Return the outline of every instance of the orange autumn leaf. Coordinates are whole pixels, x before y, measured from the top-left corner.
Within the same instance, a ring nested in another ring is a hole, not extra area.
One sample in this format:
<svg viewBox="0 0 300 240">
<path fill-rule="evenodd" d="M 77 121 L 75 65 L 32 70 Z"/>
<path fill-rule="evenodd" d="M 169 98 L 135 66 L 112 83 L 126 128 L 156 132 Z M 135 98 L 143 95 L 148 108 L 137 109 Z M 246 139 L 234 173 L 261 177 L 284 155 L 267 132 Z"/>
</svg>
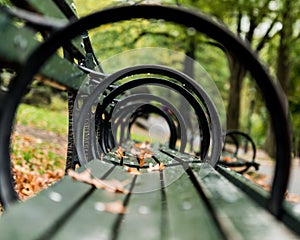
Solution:
<svg viewBox="0 0 300 240">
<path fill-rule="evenodd" d="M 68 170 L 68 175 L 73 179 L 77 181 L 90 184 L 92 180 L 91 176 L 91 172 L 90 169 L 86 169 L 86 170 L 80 173 L 77 172 L 71 169 Z"/>
<path fill-rule="evenodd" d="M 115 201 L 115 202 L 104 203 L 102 202 L 98 202 L 95 204 L 95 208 L 99 211 L 103 211 L 110 212 L 116 214 L 123 214 L 127 213 L 127 209 L 126 208 L 123 204 L 123 203 L 119 201 Z"/>
<path fill-rule="evenodd" d="M 117 149 L 117 153 L 121 158 L 124 157 L 124 150 L 120 147 L 118 145 Z"/>
<path fill-rule="evenodd" d="M 140 167 L 143 167 L 145 163 L 144 157 L 142 156 L 137 156 L 137 157 L 139 164 Z"/>
<path fill-rule="evenodd" d="M 146 170 L 151 171 L 159 171 L 164 169 L 165 167 L 163 163 L 158 163 L 154 166 L 151 165 L 153 164 L 150 164 L 148 169 Z"/>
<path fill-rule="evenodd" d="M 86 169 L 86 170 L 80 173 L 77 172 L 71 169 L 69 169 L 68 173 L 70 177 L 72 177 L 74 180 L 89 184 L 90 185 L 96 187 L 94 188 L 103 189 L 111 192 L 124 193 L 128 193 L 128 190 L 123 187 L 128 184 L 128 181 L 121 182 L 117 180 L 113 179 L 114 180 L 102 180 L 98 178 L 92 178 L 90 169 Z"/>
<path fill-rule="evenodd" d="M 227 156 L 226 156 L 222 159 L 226 162 L 230 162 L 231 160 L 231 158 Z"/>
<path fill-rule="evenodd" d="M 113 179 L 111 180 L 101 180 L 97 178 L 93 178 L 92 181 L 92 185 L 96 187 L 96 188 L 103 189 L 107 190 L 107 191 L 119 193 L 123 193 L 127 194 L 128 192 L 128 190 L 123 187 L 128 184 L 128 181 L 125 181 L 121 182 L 118 180 Z"/>
<path fill-rule="evenodd" d="M 140 175 L 141 174 L 138 170 L 137 168 L 133 168 L 127 167 L 124 169 L 128 170 L 126 171 L 134 175 Z"/>
</svg>

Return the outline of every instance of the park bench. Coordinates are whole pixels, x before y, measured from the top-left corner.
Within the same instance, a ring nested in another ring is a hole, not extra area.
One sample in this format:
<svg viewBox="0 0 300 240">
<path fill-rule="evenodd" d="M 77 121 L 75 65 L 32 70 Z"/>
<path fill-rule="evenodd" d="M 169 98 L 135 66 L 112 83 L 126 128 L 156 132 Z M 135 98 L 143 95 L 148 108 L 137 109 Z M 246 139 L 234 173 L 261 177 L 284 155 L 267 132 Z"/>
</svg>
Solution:
<svg viewBox="0 0 300 240">
<path fill-rule="evenodd" d="M 122 6 L 100 11 L 78 20 L 75 13 L 72 1 L 12 1 L 18 8 L 0 8 L 0 34 L 3 41 L 0 45 L 0 57 L 1 67 L 16 70 L 16 76 L 7 84 L 1 86 L 0 117 L 0 197 L 5 210 L 0 220 L 1 239 L 192 239 L 298 239 L 300 232 L 300 216 L 299 205 L 292 205 L 284 200 L 290 168 L 290 140 L 288 123 L 281 93 L 274 85 L 270 77 L 253 52 L 241 41 L 226 29 L 207 17 L 193 11 L 177 7 L 166 7 L 158 5 L 144 5 Z M 271 192 L 267 192 L 238 173 L 218 163 L 220 157 L 224 135 L 215 106 L 206 91 L 188 76 L 174 69 L 156 65 L 142 65 L 129 67 L 111 74 L 105 74 L 95 56 L 87 31 L 102 24 L 134 19 L 162 19 L 180 24 L 206 34 L 241 59 L 259 86 L 272 120 L 277 145 L 276 168 Z M 25 202 L 19 201 L 14 190 L 9 156 L 11 131 L 15 112 L 33 77 L 38 72 L 38 78 L 69 92 L 69 141 L 66 167 L 67 173 L 64 178 Z M 164 85 L 181 93 L 191 104 L 199 121 L 199 131 L 201 135 L 201 146 L 199 155 L 192 155 L 184 152 L 184 145 L 187 139 L 185 121 L 173 105 L 156 96 L 144 93 L 127 96 L 124 91 L 146 83 Z M 146 142 L 138 143 L 130 139 L 131 126 L 138 116 L 153 112 L 164 117 L 170 129 L 170 138 L 167 145 L 150 145 Z M 35 37 L 38 31 L 45 39 L 40 44 Z M 62 45 L 64 57 L 55 52 Z M 14 22 L 22 18 L 22 27 Z M 179 139 L 183 147 L 175 146 Z M 76 164 L 82 166 L 74 172 Z M 84 42 L 84 49 L 79 45 Z"/>
<path fill-rule="evenodd" d="M 226 130 L 226 135 L 222 152 L 222 154 L 218 163 L 222 165 L 230 167 L 241 174 L 247 172 L 253 166 L 256 171 L 259 170 L 259 163 L 255 162 L 256 156 L 256 146 L 253 140 L 249 135 L 244 132 L 236 130 Z M 226 148 L 226 144 L 231 144 L 231 148 Z M 249 145 L 250 143 L 250 149 Z"/>
</svg>

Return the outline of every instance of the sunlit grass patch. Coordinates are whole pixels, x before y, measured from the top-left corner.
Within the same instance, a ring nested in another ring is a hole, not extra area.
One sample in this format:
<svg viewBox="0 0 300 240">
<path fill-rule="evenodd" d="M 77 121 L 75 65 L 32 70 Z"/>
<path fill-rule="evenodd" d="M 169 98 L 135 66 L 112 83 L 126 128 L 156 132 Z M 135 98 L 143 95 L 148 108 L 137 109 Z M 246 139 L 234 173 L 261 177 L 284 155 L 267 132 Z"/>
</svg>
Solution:
<svg viewBox="0 0 300 240">
<path fill-rule="evenodd" d="M 21 104 L 18 109 L 17 114 L 17 123 L 35 128 L 54 132 L 60 134 L 66 134 L 67 132 L 68 118 L 67 103 L 62 101 L 58 98 L 53 98 L 51 105 L 44 107 L 36 107 L 31 105 L 25 104 Z"/>
</svg>

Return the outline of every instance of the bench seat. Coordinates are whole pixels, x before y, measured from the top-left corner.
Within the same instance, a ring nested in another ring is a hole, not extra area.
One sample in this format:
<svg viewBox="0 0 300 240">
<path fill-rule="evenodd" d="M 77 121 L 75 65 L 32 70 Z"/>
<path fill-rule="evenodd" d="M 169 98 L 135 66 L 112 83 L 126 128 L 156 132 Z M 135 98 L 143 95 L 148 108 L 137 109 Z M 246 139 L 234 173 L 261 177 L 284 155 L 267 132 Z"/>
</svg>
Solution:
<svg viewBox="0 0 300 240">
<path fill-rule="evenodd" d="M 198 160 L 190 156 L 169 150 L 155 153 L 166 166 L 162 171 L 153 171 L 138 175 L 128 173 L 124 167 L 113 164 L 109 162 L 112 157 L 108 155 L 102 160 L 96 160 L 89 162 L 87 166 L 79 169 L 79 171 L 84 171 L 86 167 L 91 169 L 91 175 L 100 179 L 128 181 L 127 188 L 129 193 L 118 193 L 96 188 L 88 184 L 73 179 L 67 176 L 23 203 L 18 203 L 8 208 L 1 218 L 0 225 L 1 239 L 145 239 L 298 239 L 295 235 L 280 222 L 212 167 L 205 163 L 198 163 Z M 126 213 L 122 212 L 116 213 L 102 210 L 101 204 L 109 203 L 119 201 L 126 209 Z"/>
</svg>

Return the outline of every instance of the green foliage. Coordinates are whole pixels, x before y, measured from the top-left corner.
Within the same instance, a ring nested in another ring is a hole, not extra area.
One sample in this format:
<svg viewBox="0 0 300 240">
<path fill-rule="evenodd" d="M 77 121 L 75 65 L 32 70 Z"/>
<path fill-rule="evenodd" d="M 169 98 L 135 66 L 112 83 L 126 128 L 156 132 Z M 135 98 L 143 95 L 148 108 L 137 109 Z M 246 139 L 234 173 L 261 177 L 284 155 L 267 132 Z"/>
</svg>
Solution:
<svg viewBox="0 0 300 240">
<path fill-rule="evenodd" d="M 11 4 L 9 0 L 0 0 L 0 5 L 11 5 Z"/>
</svg>

